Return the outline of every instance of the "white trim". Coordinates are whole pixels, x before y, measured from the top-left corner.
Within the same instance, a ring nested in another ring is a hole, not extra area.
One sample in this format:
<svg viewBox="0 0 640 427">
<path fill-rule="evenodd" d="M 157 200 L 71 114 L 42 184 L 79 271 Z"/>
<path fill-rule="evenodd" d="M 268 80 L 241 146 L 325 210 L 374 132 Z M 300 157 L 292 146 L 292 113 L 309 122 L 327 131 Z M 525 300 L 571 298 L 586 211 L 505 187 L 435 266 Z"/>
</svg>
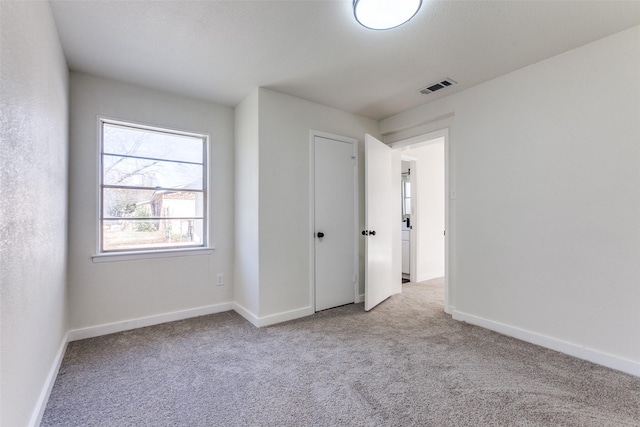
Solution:
<svg viewBox="0 0 640 427">
<path fill-rule="evenodd" d="M 68 331 L 63 337 L 29 421 L 29 427 L 36 427 L 40 424 L 66 350 L 68 342 L 148 326 L 210 314 L 233 310 L 257 327 L 267 326 L 290 320 L 308 316 L 315 313 L 312 306 L 260 318 L 236 302 L 230 302 L 143 318 Z M 449 306 L 450 312 L 454 320 L 462 321 L 562 353 L 635 376 L 640 377 L 640 363 L 554 338 L 455 310 L 455 306 Z M 364 302 L 364 294 L 359 294 L 354 302 L 359 303 Z"/>
<path fill-rule="evenodd" d="M 246 308 L 240 304 L 236 302 L 233 302 L 233 310 L 235 311 L 244 318 L 252 324 L 257 327 L 259 327 L 258 322 L 259 324 L 259 317 Z"/>
<path fill-rule="evenodd" d="M 449 128 L 444 128 L 439 130 L 420 135 L 406 139 L 401 140 L 389 143 L 389 146 L 394 149 L 421 143 L 432 140 L 440 138 L 445 138 L 445 142 L 448 140 L 449 132 Z"/>
<path fill-rule="evenodd" d="M 445 313 L 450 313 L 453 309 L 450 297 L 451 260 L 453 257 L 451 251 L 451 236 L 453 232 L 454 223 L 451 221 L 452 213 L 450 200 L 451 182 L 451 166 L 449 133 L 449 129 L 447 128 L 441 131 L 444 137 L 444 161 L 445 187 L 444 191 L 445 197 L 445 243 L 445 269 L 444 292 L 444 309 Z"/>
<path fill-rule="evenodd" d="M 125 127 L 132 127 L 152 131 L 156 131 L 182 136 L 195 137 L 199 138 L 204 136 L 211 137 L 207 132 L 199 132 L 190 130 L 180 129 L 172 127 L 167 127 L 164 125 L 152 124 L 148 122 L 142 122 L 135 120 L 113 118 L 113 117 L 100 114 L 96 116 L 102 121 L 115 125 Z"/>
<path fill-rule="evenodd" d="M 127 261 L 145 259 L 189 256 L 204 255 L 212 255 L 215 248 L 204 248 L 198 247 L 198 248 L 159 250 L 144 252 L 137 251 L 128 253 L 126 252 L 119 252 L 95 254 L 91 256 L 93 262 L 98 263 L 122 261 Z"/>
<path fill-rule="evenodd" d="M 354 167 L 354 241 L 354 296 L 354 303 L 358 300 L 360 293 L 359 278 L 360 266 L 359 262 L 360 258 L 360 229 L 359 214 L 360 216 L 359 207 L 360 203 L 359 180 L 359 165 L 358 146 L 358 142 L 356 139 L 353 145 Z"/>
<path fill-rule="evenodd" d="M 223 303 L 214 305 L 202 307 L 141 318 L 120 322 L 116 322 L 97 326 L 67 331 L 61 342 L 31 416 L 28 427 L 36 427 L 40 425 L 47 404 L 67 348 L 69 342 L 138 328 L 148 326 L 227 311 L 233 310 L 233 303 Z"/>
<path fill-rule="evenodd" d="M 32 427 L 36 427 L 40 425 L 45 410 L 53 387 L 59 371 L 68 343 L 68 331 L 63 337 L 44 384 L 31 416 L 28 426 Z"/>
<path fill-rule="evenodd" d="M 233 307 L 234 310 L 252 324 L 257 327 L 262 327 L 274 325 L 279 323 L 304 317 L 315 314 L 315 309 L 311 306 L 279 313 L 262 317 L 256 315 L 241 305 L 234 302 Z"/>
<path fill-rule="evenodd" d="M 353 165 L 354 185 L 354 271 L 353 275 L 354 283 L 354 302 L 357 302 L 359 295 L 359 230 L 360 226 L 359 221 L 359 178 L 358 141 L 357 139 L 315 130 L 310 130 L 309 145 L 309 169 L 310 173 L 309 180 L 309 262 L 310 269 L 309 286 L 311 305 L 314 313 L 316 309 L 315 270 L 315 138 L 320 137 L 346 143 L 351 144 L 353 148 L 353 156 L 355 160 Z"/>
<path fill-rule="evenodd" d="M 315 310 L 316 305 L 315 284 L 315 137 L 322 132 L 311 130 L 309 135 L 309 229 L 308 233 L 309 241 L 309 291 L 311 306 Z"/>
<path fill-rule="evenodd" d="M 68 342 L 89 338 L 150 326 L 180 320 L 206 315 L 229 311 L 233 309 L 233 302 L 228 302 L 195 308 L 161 314 L 116 322 L 78 329 L 73 329 L 68 332 Z"/>
<path fill-rule="evenodd" d="M 616 370 L 640 377 L 640 362 L 633 361 L 583 346 L 552 337 L 484 318 L 459 311 L 455 310 L 451 314 L 454 320 L 462 321 L 494 331 L 504 335 L 508 336 L 556 351 L 584 360 Z"/>
</svg>

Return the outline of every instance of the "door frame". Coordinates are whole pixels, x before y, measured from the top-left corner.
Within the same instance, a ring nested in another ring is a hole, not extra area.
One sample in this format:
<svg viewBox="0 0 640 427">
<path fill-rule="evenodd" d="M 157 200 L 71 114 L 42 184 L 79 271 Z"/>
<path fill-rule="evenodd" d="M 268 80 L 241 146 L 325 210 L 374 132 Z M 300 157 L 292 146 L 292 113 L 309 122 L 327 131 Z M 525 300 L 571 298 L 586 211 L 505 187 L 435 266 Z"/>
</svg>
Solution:
<svg viewBox="0 0 640 427">
<path fill-rule="evenodd" d="M 444 155 L 445 209 L 445 260 L 444 307 L 445 313 L 451 314 L 453 310 L 450 300 L 450 261 L 451 252 L 450 239 L 453 232 L 452 228 L 450 200 L 455 200 L 455 191 L 450 189 L 450 174 L 451 173 L 450 160 L 449 128 L 443 129 L 427 133 L 390 143 L 389 146 L 394 149 L 400 149 L 403 147 L 411 146 L 423 143 L 428 146 L 428 141 L 440 138 L 444 138 Z M 397 239 L 401 239 L 400 235 Z"/>
<path fill-rule="evenodd" d="M 315 130 L 310 130 L 309 149 L 309 243 L 309 292 L 311 300 L 311 306 L 316 313 L 315 262 L 315 167 L 315 138 L 318 137 L 329 139 L 341 142 L 351 144 L 353 148 L 353 154 L 354 202 L 354 234 L 353 238 L 354 242 L 354 271 L 353 282 L 354 302 L 358 302 L 359 298 L 359 232 L 360 228 L 359 219 L 359 197 L 358 162 L 358 139 Z"/>
<path fill-rule="evenodd" d="M 416 237 L 418 229 L 415 225 L 415 219 L 412 214 L 412 227 L 410 230 L 410 250 L 409 257 L 410 267 L 409 271 L 410 281 L 415 282 L 417 275 L 416 270 L 417 258 Z M 415 180 L 411 180 L 411 199 L 412 211 L 416 211 L 417 200 L 419 197 L 418 193 L 419 183 Z M 401 161 L 405 161 L 410 163 L 412 172 L 417 173 L 417 158 L 409 155 L 401 154 Z"/>
</svg>

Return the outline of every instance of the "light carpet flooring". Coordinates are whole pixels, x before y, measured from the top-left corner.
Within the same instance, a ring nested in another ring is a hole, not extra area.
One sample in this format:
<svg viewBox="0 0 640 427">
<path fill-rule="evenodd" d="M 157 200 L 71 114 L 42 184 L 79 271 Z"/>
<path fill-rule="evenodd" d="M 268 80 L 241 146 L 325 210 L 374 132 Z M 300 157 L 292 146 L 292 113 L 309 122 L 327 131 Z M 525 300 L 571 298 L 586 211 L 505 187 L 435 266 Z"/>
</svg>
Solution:
<svg viewBox="0 0 640 427">
<path fill-rule="evenodd" d="M 367 314 L 361 304 L 343 306 L 294 321 L 258 329 L 233 312 L 204 316 L 70 343 L 43 417 L 42 426 L 581 426 L 640 426 L 640 379 L 451 319 L 443 310 L 442 282 L 437 281 L 405 284 L 403 293 L 392 297 Z"/>
</svg>

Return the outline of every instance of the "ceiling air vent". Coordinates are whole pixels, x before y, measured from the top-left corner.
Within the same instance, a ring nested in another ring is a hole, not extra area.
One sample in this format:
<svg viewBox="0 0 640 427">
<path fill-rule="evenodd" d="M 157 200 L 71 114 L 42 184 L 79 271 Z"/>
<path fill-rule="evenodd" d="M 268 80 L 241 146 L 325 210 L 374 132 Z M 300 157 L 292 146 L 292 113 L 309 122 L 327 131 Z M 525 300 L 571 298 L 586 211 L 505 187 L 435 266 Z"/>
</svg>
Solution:
<svg viewBox="0 0 640 427">
<path fill-rule="evenodd" d="M 453 85 L 458 83 L 457 82 L 449 78 L 447 78 L 447 79 L 431 85 L 421 90 L 420 91 L 421 94 L 429 94 Z"/>
</svg>

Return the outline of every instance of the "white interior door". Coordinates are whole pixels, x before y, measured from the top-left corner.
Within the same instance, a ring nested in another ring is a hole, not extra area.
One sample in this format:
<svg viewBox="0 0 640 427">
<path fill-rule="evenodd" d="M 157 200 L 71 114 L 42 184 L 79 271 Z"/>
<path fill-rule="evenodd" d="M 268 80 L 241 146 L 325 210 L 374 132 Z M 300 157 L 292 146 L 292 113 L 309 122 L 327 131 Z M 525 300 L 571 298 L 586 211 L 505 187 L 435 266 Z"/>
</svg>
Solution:
<svg viewBox="0 0 640 427">
<path fill-rule="evenodd" d="M 351 139 L 339 140 L 317 136 L 313 140 L 314 150 L 314 213 L 315 233 L 314 238 L 315 266 L 315 307 L 317 311 L 355 302 L 355 288 L 357 276 L 357 258 L 356 177 L 356 141 Z"/>
<path fill-rule="evenodd" d="M 400 215 L 394 216 L 400 207 L 399 197 L 394 197 L 392 184 L 393 158 L 392 149 L 388 146 L 367 133 L 365 137 L 365 210 L 365 260 L 365 310 L 370 310 L 393 294 L 401 292 L 401 277 L 393 277 L 393 239 L 399 240 L 399 235 L 395 236 L 393 223 L 395 218 L 399 229 Z"/>
</svg>

